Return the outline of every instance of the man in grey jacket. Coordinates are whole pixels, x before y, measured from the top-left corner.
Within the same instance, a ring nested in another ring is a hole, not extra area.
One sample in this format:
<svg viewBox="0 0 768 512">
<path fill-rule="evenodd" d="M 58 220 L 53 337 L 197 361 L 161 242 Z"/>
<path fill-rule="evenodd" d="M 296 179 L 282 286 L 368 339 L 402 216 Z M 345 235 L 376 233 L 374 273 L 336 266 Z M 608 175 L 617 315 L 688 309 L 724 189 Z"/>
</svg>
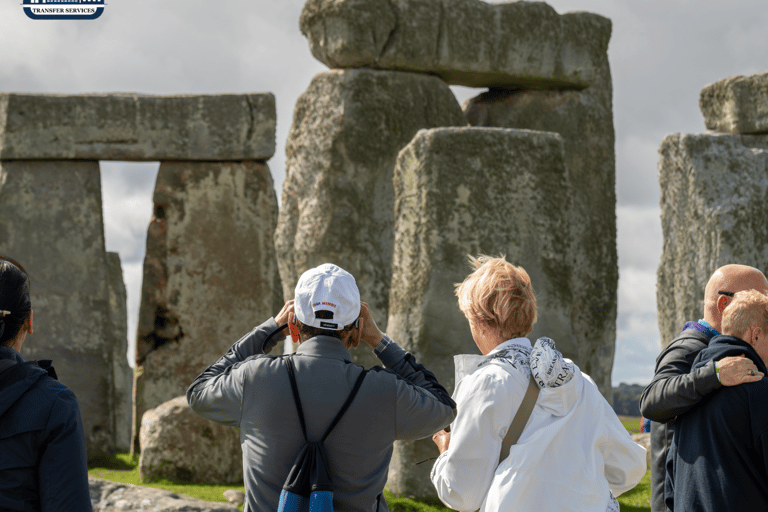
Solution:
<svg viewBox="0 0 768 512">
<path fill-rule="evenodd" d="M 755 289 L 763 293 L 768 292 L 768 282 L 762 272 L 750 266 L 731 264 L 717 269 L 706 284 L 703 320 L 686 322 L 681 333 L 665 347 L 657 358 L 654 378 L 641 394 L 640 409 L 643 416 L 651 420 L 651 512 L 664 512 L 668 510 L 664 503 L 665 463 L 674 432 L 674 419 L 699 403 L 706 395 L 722 386 L 733 386 L 744 383 L 758 381 L 763 377 L 752 361 L 743 356 L 724 357 L 691 371 L 693 362 L 700 351 L 707 347 L 711 338 L 720 334 L 723 312 L 737 291 Z"/>
<path fill-rule="evenodd" d="M 280 492 L 293 463 L 304 441 L 285 362 L 281 356 L 266 355 L 284 337 L 286 324 L 297 326 L 299 348 L 292 358 L 309 441 L 318 440 L 346 400 L 360 372 L 367 372 L 359 391 L 346 413 L 325 441 L 334 493 L 334 507 L 346 511 L 387 511 L 387 505 L 382 495 L 395 440 L 410 440 L 426 437 L 448 425 L 456 416 L 456 405 L 434 375 L 378 329 L 366 304 L 361 302 L 354 277 L 336 265 L 326 264 L 303 273 L 297 285 L 294 300 L 287 303 L 279 313 L 236 342 L 228 352 L 194 381 L 187 392 L 188 403 L 195 412 L 209 419 L 240 428 L 246 495 L 245 511 L 277 511 Z M 387 369 L 376 367 L 366 370 L 351 363 L 349 349 L 358 346 L 361 340 L 372 348 Z"/>
</svg>

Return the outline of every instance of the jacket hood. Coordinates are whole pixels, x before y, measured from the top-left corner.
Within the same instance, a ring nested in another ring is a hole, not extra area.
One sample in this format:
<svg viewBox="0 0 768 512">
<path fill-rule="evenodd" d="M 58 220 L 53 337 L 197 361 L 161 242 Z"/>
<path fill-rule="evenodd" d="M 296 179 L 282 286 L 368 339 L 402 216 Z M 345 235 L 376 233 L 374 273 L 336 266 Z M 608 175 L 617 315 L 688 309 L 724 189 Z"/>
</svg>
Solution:
<svg viewBox="0 0 768 512">
<path fill-rule="evenodd" d="M 26 362 L 22 356 L 14 350 L 8 347 L 0 346 L 0 418 L 41 378 L 48 375 L 48 372 L 42 368 L 35 362 Z"/>
<path fill-rule="evenodd" d="M 705 365 L 712 360 L 718 361 L 723 358 L 729 356 L 738 356 L 743 354 L 754 362 L 758 370 L 764 374 L 768 374 L 765 364 L 751 345 L 745 341 L 733 336 L 723 335 L 718 335 L 711 339 L 707 348 L 703 349 L 699 354 L 693 364 L 693 368 L 697 368 Z"/>
<path fill-rule="evenodd" d="M 548 338 L 544 337 L 537 340 L 531 353 L 530 366 L 533 377 L 540 389 L 540 393 L 537 404 L 554 416 L 563 416 L 576 406 L 577 402 L 580 398 L 584 383 L 580 370 L 571 360 L 564 358 L 560 352 L 555 348 L 555 342 Z"/>
</svg>

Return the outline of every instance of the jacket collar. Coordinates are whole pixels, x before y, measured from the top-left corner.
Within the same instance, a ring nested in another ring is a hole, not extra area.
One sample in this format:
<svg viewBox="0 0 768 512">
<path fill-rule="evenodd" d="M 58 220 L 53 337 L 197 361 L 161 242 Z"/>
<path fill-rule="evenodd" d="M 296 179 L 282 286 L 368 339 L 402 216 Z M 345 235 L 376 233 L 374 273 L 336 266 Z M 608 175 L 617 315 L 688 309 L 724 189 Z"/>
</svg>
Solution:
<svg viewBox="0 0 768 512">
<path fill-rule="evenodd" d="M 351 357 L 349 351 L 339 339 L 333 337 L 320 335 L 309 339 L 301 343 L 297 349 L 296 354 L 301 355 L 324 357 L 338 359 L 351 362 Z"/>
<path fill-rule="evenodd" d="M 21 354 L 17 351 L 9 347 L 0 344 L 0 359 L 9 359 L 13 360 L 18 363 L 22 363 L 26 361 Z"/>
<path fill-rule="evenodd" d="M 492 351 L 488 353 L 485 357 L 493 356 L 495 353 L 505 349 L 510 348 L 517 346 L 521 347 L 526 348 L 531 351 L 532 345 L 529 339 L 525 337 L 518 337 L 506 341 L 502 343 L 495 347 Z"/>
</svg>

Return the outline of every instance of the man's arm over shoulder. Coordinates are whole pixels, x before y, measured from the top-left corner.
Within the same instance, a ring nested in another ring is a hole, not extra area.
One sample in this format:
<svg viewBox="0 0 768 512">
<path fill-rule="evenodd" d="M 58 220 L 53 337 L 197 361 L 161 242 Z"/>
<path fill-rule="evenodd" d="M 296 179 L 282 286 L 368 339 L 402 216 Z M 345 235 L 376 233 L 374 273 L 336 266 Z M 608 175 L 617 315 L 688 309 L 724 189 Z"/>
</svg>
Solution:
<svg viewBox="0 0 768 512">
<path fill-rule="evenodd" d="M 640 409 L 643 416 L 657 422 L 664 423 L 687 411 L 702 400 L 707 394 L 721 386 L 712 361 L 692 371 L 693 364 L 698 354 L 706 345 L 704 341 L 692 337 L 690 338 L 679 338 L 670 343 L 662 352 L 657 359 L 654 377 L 648 386 L 643 390 L 640 401 Z"/>
<path fill-rule="evenodd" d="M 395 423 L 397 439 L 412 440 L 426 437 L 450 424 L 456 416 L 456 405 L 446 390 L 438 381 L 435 375 L 415 360 L 414 356 L 386 337 L 386 347 L 377 355 L 386 367 L 401 378 L 396 383 L 396 395 Z"/>
<path fill-rule="evenodd" d="M 238 425 L 240 418 L 245 374 L 241 365 L 252 356 L 266 354 L 280 341 L 285 338 L 283 334 L 277 331 L 278 326 L 274 319 L 269 319 L 235 343 L 228 352 L 196 378 L 187 391 L 187 400 L 192 410 L 198 414 L 211 420 L 230 425 Z"/>
</svg>

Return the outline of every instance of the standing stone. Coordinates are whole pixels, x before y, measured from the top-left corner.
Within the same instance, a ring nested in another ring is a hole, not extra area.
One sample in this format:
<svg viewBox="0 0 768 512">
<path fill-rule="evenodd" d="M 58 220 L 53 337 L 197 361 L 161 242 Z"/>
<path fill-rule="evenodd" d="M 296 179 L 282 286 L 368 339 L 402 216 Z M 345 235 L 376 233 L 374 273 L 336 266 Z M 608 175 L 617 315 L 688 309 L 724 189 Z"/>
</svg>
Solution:
<svg viewBox="0 0 768 512">
<path fill-rule="evenodd" d="M 60 380 L 76 394 L 83 421 L 89 459 L 115 454 L 117 421 L 124 421 L 124 412 L 118 408 L 124 401 L 125 384 L 121 376 L 130 371 L 125 354 L 126 347 L 125 298 L 119 261 L 105 251 L 99 167 L 98 161 L 0 161 L 0 252 L 16 259 L 27 269 L 31 282 L 31 298 L 35 316 L 34 334 L 28 337 L 21 350 L 26 359 L 52 359 Z"/>
<path fill-rule="evenodd" d="M 67 95 L 0 93 L 0 160 L 33 159 L 146 160 L 225 160 L 229 161 L 267 160 L 275 153 L 275 97 L 271 94 L 236 94 L 157 96 L 130 94 L 105 94 Z"/>
<path fill-rule="evenodd" d="M 117 451 L 125 452 L 130 450 L 130 444 L 132 424 L 132 395 L 133 373 L 127 361 L 128 346 L 127 331 L 127 307 L 126 290 L 119 255 L 110 251 L 107 255 L 110 313 L 111 319 L 110 326 L 112 330 L 111 336 L 112 340 L 108 344 L 112 349 L 114 392 L 112 406 L 114 412 L 115 430 L 115 446 Z"/>
<path fill-rule="evenodd" d="M 616 234 L 615 159 L 615 141 L 612 106 L 612 81 L 606 54 L 598 65 L 595 84 L 582 91 L 507 91 L 494 89 L 466 102 L 464 108 L 471 126 L 517 128 L 557 132 L 563 137 L 566 160 L 573 194 L 570 237 L 573 272 L 570 286 L 573 291 L 572 314 L 573 338 L 554 338 L 564 356 L 572 359 L 594 379 L 602 393 L 610 403 L 612 399 L 611 375 L 615 348 L 617 306 L 618 266 Z"/>
<path fill-rule="evenodd" d="M 591 85 L 599 74 L 600 63 L 607 50 L 611 27 L 611 20 L 592 13 L 576 12 L 560 15 L 544 2 L 511 2 L 491 4 L 478 0 L 308 0 L 302 12 L 300 26 L 314 56 L 331 68 L 363 67 L 434 74 L 450 84 L 474 87 L 514 87 L 530 89 L 582 89 Z"/>
<path fill-rule="evenodd" d="M 139 468 L 142 481 L 151 481 L 164 478 L 171 480 L 205 484 L 243 484 L 243 465 L 239 429 L 210 421 L 198 415 L 191 410 L 185 396 L 180 396 L 146 412 L 142 418 L 140 436 L 141 452 Z"/>
<path fill-rule="evenodd" d="M 701 111 L 704 116 L 707 129 L 727 133 L 755 134 L 768 132 L 768 71 L 745 77 L 740 75 L 723 79 L 708 85 L 701 90 L 699 103 Z"/>
<path fill-rule="evenodd" d="M 673 339 L 686 321 L 700 319 L 703 313 L 704 288 L 713 272 L 724 264 L 735 263 L 753 266 L 764 272 L 768 270 L 768 136 L 705 134 L 673 134 L 665 137 L 660 145 L 659 180 L 661 191 L 661 218 L 663 234 L 663 251 L 657 275 L 657 301 L 659 325 L 663 347 Z"/>
<path fill-rule="evenodd" d="M 390 280 L 393 231 L 393 197 L 392 174 L 397 154 L 421 128 L 467 125 L 462 112 L 451 90 L 437 77 L 407 73 L 361 69 L 329 71 L 316 75 L 307 90 L 298 99 L 286 148 L 287 169 L 275 242 L 285 299 L 293 298 L 295 285 L 302 272 L 325 262 L 335 263 L 354 275 L 363 300 L 369 304 L 374 318 L 381 328 L 385 329 Z M 353 356 L 358 364 L 369 366 L 380 363 L 369 351 L 353 350 Z"/>
<path fill-rule="evenodd" d="M 399 154 L 395 171 L 395 237 L 392 284 L 389 307 L 388 334 L 436 375 L 449 390 L 454 386 L 453 354 L 478 353 L 465 317 L 458 308 L 455 288 L 472 270 L 467 261 L 467 255 L 506 255 L 508 262 L 522 266 L 529 273 L 537 297 L 538 321 L 530 336 L 532 340 L 545 334 L 557 340 L 572 337 L 571 306 L 570 219 L 572 193 L 564 161 L 563 139 L 556 133 L 486 128 L 446 128 L 420 131 L 410 144 Z M 387 486 L 394 491 L 420 496 L 435 495 L 429 478 L 430 464 L 414 465 L 419 461 L 434 456 L 435 448 L 430 439 L 396 443 Z"/>
<path fill-rule="evenodd" d="M 136 350 L 133 448 L 136 449 L 141 418 L 144 412 L 183 394 L 197 376 L 226 352 L 232 344 L 254 327 L 278 312 L 282 304 L 273 240 L 277 214 L 277 200 L 267 164 L 256 162 L 161 162 L 154 197 L 154 212 L 148 231 Z"/>
</svg>

